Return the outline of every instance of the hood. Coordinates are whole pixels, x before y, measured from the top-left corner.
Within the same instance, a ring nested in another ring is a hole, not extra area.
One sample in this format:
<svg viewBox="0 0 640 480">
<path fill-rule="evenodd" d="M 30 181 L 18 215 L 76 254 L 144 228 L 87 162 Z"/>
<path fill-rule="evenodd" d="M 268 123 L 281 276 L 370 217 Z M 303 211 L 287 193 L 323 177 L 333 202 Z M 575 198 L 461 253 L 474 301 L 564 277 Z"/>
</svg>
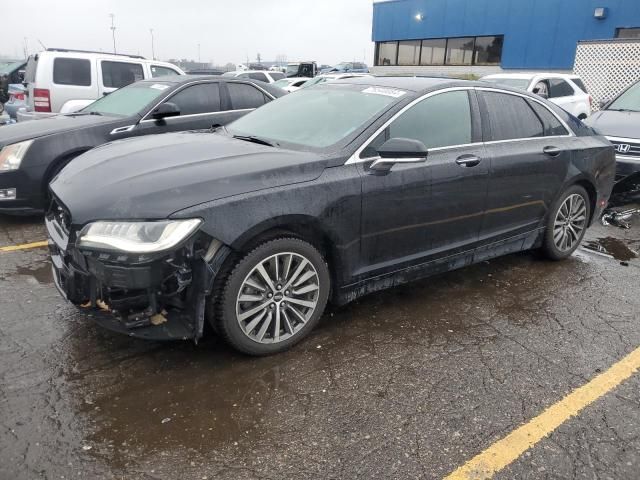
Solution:
<svg viewBox="0 0 640 480">
<path fill-rule="evenodd" d="M 197 132 L 184 132 L 148 136 L 123 140 L 103 145 L 78 157 L 64 169 L 51 184 L 51 189 L 58 199 L 69 209 L 73 223 L 77 225 L 100 219 L 154 219 L 167 218 L 174 212 L 206 202 L 226 197 L 284 185 L 313 180 L 322 174 L 326 160 L 318 154 L 280 149 L 239 140 L 221 134 Z"/>
<path fill-rule="evenodd" d="M 627 138 L 640 139 L 640 112 L 624 112 L 609 110 L 603 110 L 595 113 L 588 118 L 585 123 L 593 128 L 601 135 Z"/>
<path fill-rule="evenodd" d="M 0 129 L 0 146 L 6 145 L 49 135 L 76 130 L 100 124 L 117 123 L 121 122 L 122 118 L 94 115 L 83 115 L 73 116 L 59 115 L 42 119 L 26 121 L 13 124 L 4 127 Z"/>
</svg>

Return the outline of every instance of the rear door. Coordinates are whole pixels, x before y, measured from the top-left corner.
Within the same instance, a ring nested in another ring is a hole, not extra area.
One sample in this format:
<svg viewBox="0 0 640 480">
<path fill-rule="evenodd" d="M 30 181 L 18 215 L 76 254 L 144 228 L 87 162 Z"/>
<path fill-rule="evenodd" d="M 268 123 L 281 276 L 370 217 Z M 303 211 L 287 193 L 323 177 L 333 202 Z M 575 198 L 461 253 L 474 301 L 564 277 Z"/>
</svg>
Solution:
<svg viewBox="0 0 640 480">
<path fill-rule="evenodd" d="M 462 90 L 439 92 L 423 99 L 402 113 L 359 154 L 363 176 L 362 201 L 361 278 L 379 275 L 473 249 L 479 237 L 487 194 L 489 164 L 479 134 L 479 116 L 474 91 Z M 419 140 L 429 149 L 427 159 L 424 163 L 396 164 L 384 176 L 368 169 L 377 158 L 377 148 L 390 138 L 407 138 Z"/>
<path fill-rule="evenodd" d="M 143 64 L 139 62 L 130 62 L 106 60 L 99 60 L 99 81 L 98 83 L 100 96 L 107 94 L 117 89 L 138 81 L 143 80 L 145 76 Z"/>
<path fill-rule="evenodd" d="M 481 242 L 489 243 L 529 233 L 542 226 L 546 214 L 564 180 L 571 157 L 572 137 L 556 116 L 542 103 L 514 93 L 487 89 L 479 89 L 480 104 L 483 111 L 483 131 L 486 151 L 491 160 L 489 187 L 486 212 L 481 233 Z"/>
</svg>

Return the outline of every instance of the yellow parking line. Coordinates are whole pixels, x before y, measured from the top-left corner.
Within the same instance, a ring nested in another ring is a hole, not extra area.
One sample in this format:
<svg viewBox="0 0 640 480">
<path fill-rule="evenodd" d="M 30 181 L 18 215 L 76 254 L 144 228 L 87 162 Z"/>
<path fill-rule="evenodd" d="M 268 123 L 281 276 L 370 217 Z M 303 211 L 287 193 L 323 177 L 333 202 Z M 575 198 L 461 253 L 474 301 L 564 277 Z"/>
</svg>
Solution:
<svg viewBox="0 0 640 480">
<path fill-rule="evenodd" d="M 635 373 L 640 367 L 640 347 L 635 350 L 586 384 L 578 388 L 556 404 L 552 405 L 539 415 L 495 443 L 487 449 L 447 476 L 444 480 L 471 480 L 488 479 L 520 457 L 526 451 L 555 430 L 563 423 L 580 412 L 584 408 L 612 390 Z"/>
<path fill-rule="evenodd" d="M 10 252 L 29 249 L 45 247 L 49 245 L 47 241 L 41 241 L 37 242 L 11 246 L 0 247 L 0 252 Z"/>
</svg>

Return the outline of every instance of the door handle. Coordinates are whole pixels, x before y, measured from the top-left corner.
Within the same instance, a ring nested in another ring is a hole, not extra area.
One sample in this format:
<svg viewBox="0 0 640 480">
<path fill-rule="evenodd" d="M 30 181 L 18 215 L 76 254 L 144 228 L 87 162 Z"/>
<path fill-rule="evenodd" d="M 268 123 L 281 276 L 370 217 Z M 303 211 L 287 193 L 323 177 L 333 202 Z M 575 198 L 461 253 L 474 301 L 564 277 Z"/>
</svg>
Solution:
<svg viewBox="0 0 640 480">
<path fill-rule="evenodd" d="M 553 146 L 547 146 L 543 148 L 543 153 L 549 156 L 554 157 L 558 156 L 562 152 L 560 148 Z"/>
<path fill-rule="evenodd" d="M 480 164 L 481 160 L 480 158 L 474 155 L 466 154 L 468 155 L 462 155 L 456 159 L 456 164 L 463 167 L 474 167 Z"/>
</svg>

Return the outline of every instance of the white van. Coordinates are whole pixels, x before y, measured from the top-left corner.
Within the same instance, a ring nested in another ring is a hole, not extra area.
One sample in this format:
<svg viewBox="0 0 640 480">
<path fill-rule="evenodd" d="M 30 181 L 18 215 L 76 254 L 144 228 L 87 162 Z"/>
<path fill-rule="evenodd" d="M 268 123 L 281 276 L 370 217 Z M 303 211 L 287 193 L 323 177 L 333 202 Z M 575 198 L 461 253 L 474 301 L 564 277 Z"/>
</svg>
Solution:
<svg viewBox="0 0 640 480">
<path fill-rule="evenodd" d="M 152 60 L 139 56 L 61 49 L 48 49 L 28 58 L 24 80 L 27 87 L 27 108 L 17 112 L 18 121 L 22 121 L 52 115 L 58 113 L 68 113 L 79 110 L 99 98 L 119 88 L 139 80 L 160 77 L 168 75 L 184 75 L 183 71 L 176 66 L 168 63 Z"/>
</svg>

